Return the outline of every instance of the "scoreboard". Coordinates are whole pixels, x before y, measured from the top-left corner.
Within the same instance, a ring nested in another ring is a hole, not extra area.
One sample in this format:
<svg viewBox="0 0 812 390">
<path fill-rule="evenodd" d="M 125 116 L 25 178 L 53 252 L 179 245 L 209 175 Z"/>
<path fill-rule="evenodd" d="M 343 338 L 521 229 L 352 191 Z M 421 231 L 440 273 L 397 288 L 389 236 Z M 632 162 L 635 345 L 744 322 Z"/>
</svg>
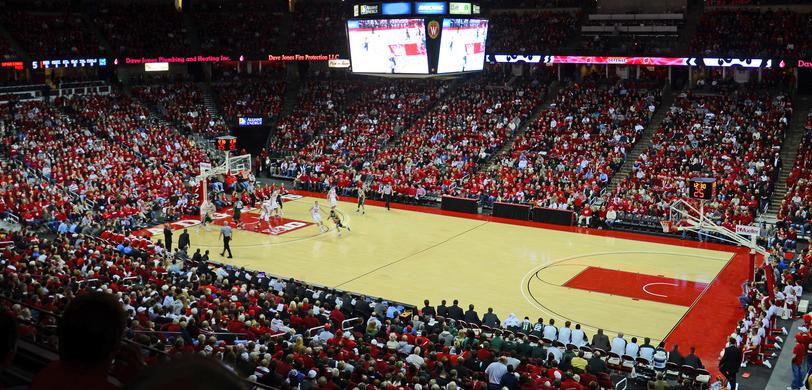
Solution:
<svg viewBox="0 0 812 390">
<path fill-rule="evenodd" d="M 690 186 L 690 198 L 694 199 L 707 200 L 713 200 L 716 195 L 716 183 L 714 178 L 694 178 L 689 180 Z"/>
<path fill-rule="evenodd" d="M 424 1 L 397 1 L 393 2 L 357 2 L 344 9 L 349 12 L 346 24 L 352 73 L 379 75 L 394 75 L 424 77 L 458 74 L 481 71 L 484 65 L 488 26 L 488 19 L 481 16 L 481 4 L 470 2 Z"/>
<path fill-rule="evenodd" d="M 396 16 L 400 17 L 418 15 L 454 15 L 477 16 L 481 14 L 481 7 L 479 3 L 473 2 L 419 1 L 420 2 L 402 1 L 394 2 L 366 2 L 353 4 L 351 18 L 361 18 L 385 16 Z"/>
</svg>

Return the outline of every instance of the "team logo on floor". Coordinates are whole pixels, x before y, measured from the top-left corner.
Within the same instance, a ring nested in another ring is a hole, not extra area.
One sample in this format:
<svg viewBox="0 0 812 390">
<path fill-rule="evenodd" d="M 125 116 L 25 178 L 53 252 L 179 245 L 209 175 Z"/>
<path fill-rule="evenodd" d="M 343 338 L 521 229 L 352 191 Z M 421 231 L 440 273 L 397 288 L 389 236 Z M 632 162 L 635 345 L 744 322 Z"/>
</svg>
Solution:
<svg viewBox="0 0 812 390">
<path fill-rule="evenodd" d="M 260 220 L 259 216 L 256 212 L 260 209 L 245 207 L 243 211 L 241 218 L 239 229 L 254 232 L 275 235 L 280 235 L 304 228 L 314 223 L 281 217 L 273 217 L 267 222 Z M 217 212 L 212 215 L 213 224 L 220 226 L 227 222 L 234 228 L 233 214 L 229 208 L 222 212 Z M 169 223 L 171 230 L 178 230 L 195 226 L 200 224 L 200 218 L 194 219 L 185 219 L 176 221 Z M 164 225 L 158 225 L 152 227 L 134 232 L 134 235 L 149 237 L 163 233 Z"/>
</svg>

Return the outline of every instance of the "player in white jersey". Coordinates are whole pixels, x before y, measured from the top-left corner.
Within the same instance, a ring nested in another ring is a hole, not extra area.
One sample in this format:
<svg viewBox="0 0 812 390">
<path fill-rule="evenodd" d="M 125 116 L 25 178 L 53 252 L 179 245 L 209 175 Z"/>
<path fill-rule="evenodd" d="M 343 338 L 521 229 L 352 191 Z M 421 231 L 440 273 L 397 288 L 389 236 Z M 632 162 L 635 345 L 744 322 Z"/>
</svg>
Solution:
<svg viewBox="0 0 812 390">
<path fill-rule="evenodd" d="M 281 209 L 278 203 L 278 190 L 275 190 L 272 194 L 270 200 L 270 209 L 272 216 L 276 217 L 280 217 L 281 215 Z"/>
<path fill-rule="evenodd" d="M 212 203 L 208 201 L 204 201 L 201 207 L 201 211 L 202 217 L 201 224 L 204 229 L 208 232 L 208 224 L 213 221 L 213 215 L 216 211 L 216 207 Z"/>
<path fill-rule="evenodd" d="M 335 209 L 337 205 L 337 196 L 335 187 L 331 187 L 327 195 L 328 201 L 330 205 L 331 209 Z"/>
<path fill-rule="evenodd" d="M 270 201 L 266 199 L 261 204 L 260 224 L 263 220 L 266 224 L 269 232 L 271 231 L 271 225 L 270 221 L 271 211 L 271 206 Z"/>
<path fill-rule="evenodd" d="M 314 206 L 310 209 L 312 218 L 314 222 L 318 225 L 321 233 L 325 232 L 329 230 L 324 224 L 320 213 L 320 207 L 318 203 L 318 201 L 314 201 Z"/>
</svg>

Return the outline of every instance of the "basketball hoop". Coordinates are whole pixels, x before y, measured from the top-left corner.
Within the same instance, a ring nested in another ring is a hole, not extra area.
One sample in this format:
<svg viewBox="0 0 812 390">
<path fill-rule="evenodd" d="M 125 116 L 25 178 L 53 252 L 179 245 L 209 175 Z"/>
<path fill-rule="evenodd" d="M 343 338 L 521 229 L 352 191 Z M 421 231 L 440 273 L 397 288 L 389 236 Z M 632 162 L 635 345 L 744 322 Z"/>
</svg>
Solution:
<svg viewBox="0 0 812 390">
<path fill-rule="evenodd" d="M 673 221 L 667 220 L 661 220 L 660 222 L 664 233 L 671 233 L 675 231 L 676 230 L 673 226 Z"/>
</svg>

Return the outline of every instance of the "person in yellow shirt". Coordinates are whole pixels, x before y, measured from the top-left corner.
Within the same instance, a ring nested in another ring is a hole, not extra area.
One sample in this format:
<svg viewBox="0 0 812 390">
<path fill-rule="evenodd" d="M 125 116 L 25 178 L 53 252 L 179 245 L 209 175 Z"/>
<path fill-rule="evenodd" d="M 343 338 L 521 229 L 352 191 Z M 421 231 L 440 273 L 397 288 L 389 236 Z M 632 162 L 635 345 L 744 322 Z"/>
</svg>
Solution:
<svg viewBox="0 0 812 390">
<path fill-rule="evenodd" d="M 576 357 L 571 360 L 571 364 L 575 373 L 583 373 L 586 371 L 586 367 L 588 363 L 584 356 L 584 351 L 579 351 Z"/>
</svg>

